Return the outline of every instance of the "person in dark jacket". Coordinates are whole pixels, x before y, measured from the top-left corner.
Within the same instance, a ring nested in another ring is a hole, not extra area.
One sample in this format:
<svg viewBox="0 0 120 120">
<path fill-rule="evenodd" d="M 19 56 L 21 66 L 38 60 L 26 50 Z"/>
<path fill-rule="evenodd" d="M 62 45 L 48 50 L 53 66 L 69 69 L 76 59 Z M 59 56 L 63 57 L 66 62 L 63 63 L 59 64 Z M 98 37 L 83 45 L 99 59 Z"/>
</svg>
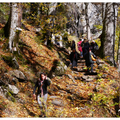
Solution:
<svg viewBox="0 0 120 120">
<path fill-rule="evenodd" d="M 78 54 L 74 48 L 70 55 L 70 60 L 72 64 L 72 68 L 75 67 L 77 67 L 78 55 Z"/>
<path fill-rule="evenodd" d="M 74 40 L 72 41 L 71 50 L 76 49 L 75 41 Z"/>
<path fill-rule="evenodd" d="M 83 46 L 85 47 L 82 48 L 83 52 L 83 57 L 84 57 L 87 68 L 89 67 L 89 51 L 90 45 L 87 39 L 84 39 L 84 45 Z"/>
<path fill-rule="evenodd" d="M 44 73 L 42 73 L 41 72 L 40 77 L 35 84 L 35 86 L 33 90 L 33 98 L 36 99 L 36 97 L 35 92 L 38 87 L 37 94 L 37 101 L 39 105 L 42 110 L 45 109 L 47 112 L 47 108 L 46 103 L 48 94 L 47 90 L 47 86 L 49 86 L 51 82 L 50 81 L 49 79 L 48 81 L 47 75 L 46 77 Z"/>
<path fill-rule="evenodd" d="M 90 45 L 90 48 L 93 53 L 95 54 L 95 53 L 98 49 L 98 45 L 97 44 L 93 39 Z"/>
</svg>

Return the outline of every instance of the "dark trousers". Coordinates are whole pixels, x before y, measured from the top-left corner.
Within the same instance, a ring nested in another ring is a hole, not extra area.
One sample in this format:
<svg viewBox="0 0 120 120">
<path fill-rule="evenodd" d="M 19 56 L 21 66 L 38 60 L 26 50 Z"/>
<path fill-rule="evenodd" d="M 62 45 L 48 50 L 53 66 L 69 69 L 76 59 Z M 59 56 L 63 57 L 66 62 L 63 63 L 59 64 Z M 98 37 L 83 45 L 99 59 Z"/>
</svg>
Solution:
<svg viewBox="0 0 120 120">
<path fill-rule="evenodd" d="M 78 61 L 74 60 L 72 62 L 72 67 L 77 67 L 77 62 Z"/>
</svg>

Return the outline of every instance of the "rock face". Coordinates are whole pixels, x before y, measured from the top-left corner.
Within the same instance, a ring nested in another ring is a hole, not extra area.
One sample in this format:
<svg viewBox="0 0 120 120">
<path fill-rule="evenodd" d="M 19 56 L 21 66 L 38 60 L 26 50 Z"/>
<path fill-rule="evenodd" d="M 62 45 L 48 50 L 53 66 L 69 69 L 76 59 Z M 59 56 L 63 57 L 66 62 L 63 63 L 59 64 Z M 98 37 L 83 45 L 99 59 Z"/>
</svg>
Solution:
<svg viewBox="0 0 120 120">
<path fill-rule="evenodd" d="M 67 22 L 66 26 L 66 30 L 68 33 L 69 34 L 74 35 L 78 37 L 80 37 L 82 35 L 86 34 L 87 30 L 86 25 L 87 24 L 86 21 L 86 12 L 85 14 L 86 4 L 83 2 L 76 2 L 78 3 L 72 2 L 74 3 L 64 3 L 62 4 L 64 7 L 66 11 L 66 17 L 69 22 Z M 88 6 L 88 15 L 90 30 L 91 38 L 94 39 L 95 39 L 99 37 L 101 33 L 101 31 L 96 29 L 97 28 L 93 25 L 102 25 L 102 19 L 101 14 L 102 6 L 100 4 L 90 3 L 89 1 Z M 58 9 L 58 5 L 59 3 L 54 2 L 49 5 L 50 9 L 49 14 L 51 15 L 55 15 L 60 12 L 62 11 L 58 11 L 61 9 Z M 60 44 L 62 44 L 61 42 Z"/>
<path fill-rule="evenodd" d="M 70 21 L 67 25 L 67 29 L 69 33 L 74 35 L 78 37 L 81 35 L 79 34 L 86 34 L 86 23 L 85 16 L 86 18 L 85 13 L 85 4 L 84 2 L 80 3 L 81 2 L 77 3 L 67 3 L 68 9 L 68 14 L 67 18 L 70 19 L 72 15 L 74 20 L 73 21 L 69 20 Z M 98 32 L 96 28 L 95 29 L 94 25 L 101 25 L 102 23 L 102 19 L 100 15 L 101 15 L 100 6 L 100 5 L 89 3 L 88 6 L 88 12 L 89 24 L 91 32 L 91 37 L 94 37 L 92 38 L 98 37 L 101 33 L 102 32 Z M 94 35 L 96 34 L 97 36 Z"/>
</svg>

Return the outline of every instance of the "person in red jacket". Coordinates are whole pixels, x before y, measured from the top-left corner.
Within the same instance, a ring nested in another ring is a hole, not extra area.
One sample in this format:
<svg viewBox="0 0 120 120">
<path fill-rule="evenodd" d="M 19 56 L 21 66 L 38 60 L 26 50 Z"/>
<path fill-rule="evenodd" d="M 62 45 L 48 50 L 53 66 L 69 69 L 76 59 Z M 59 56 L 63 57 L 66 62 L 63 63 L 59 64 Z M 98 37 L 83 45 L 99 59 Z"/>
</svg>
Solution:
<svg viewBox="0 0 120 120">
<path fill-rule="evenodd" d="M 77 42 L 78 49 L 80 52 L 80 56 L 83 57 L 83 54 L 82 45 L 81 45 L 83 41 L 82 37 L 78 43 Z"/>
</svg>

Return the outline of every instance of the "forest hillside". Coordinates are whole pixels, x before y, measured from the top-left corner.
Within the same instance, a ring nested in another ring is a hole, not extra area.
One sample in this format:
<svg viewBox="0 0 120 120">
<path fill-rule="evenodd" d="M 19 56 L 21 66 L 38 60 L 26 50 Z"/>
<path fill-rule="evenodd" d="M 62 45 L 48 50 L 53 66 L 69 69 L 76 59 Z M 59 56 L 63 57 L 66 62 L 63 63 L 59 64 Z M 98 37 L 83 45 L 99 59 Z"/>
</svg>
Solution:
<svg viewBox="0 0 120 120">
<path fill-rule="evenodd" d="M 38 30 L 38 25 L 37 17 L 25 19 L 21 19 L 22 23 L 20 28 L 17 32 L 11 31 L 14 26 L 10 27 L 9 37 L 7 37 L 5 31 L 7 27 L 9 19 L 2 16 L 0 16 L 4 18 L 3 22 L 1 17 L 0 29 L 0 117 L 4 118 L 17 117 L 23 118 L 25 117 L 30 118 L 37 117 L 35 118 L 41 117 L 42 112 L 37 102 L 37 100 L 33 99 L 33 89 L 38 78 L 41 72 L 47 73 L 46 74 L 51 83 L 48 88 L 47 111 L 47 118 L 55 117 L 58 118 L 65 118 L 98 117 L 120 117 L 119 110 L 119 74 L 118 67 L 116 67 L 106 57 L 103 58 L 99 56 L 100 52 L 98 49 L 97 60 L 94 64 L 93 68 L 94 74 L 86 73 L 86 67 L 85 60 L 79 56 L 77 68 L 71 69 L 70 59 L 70 55 L 71 51 L 70 44 L 73 40 L 77 43 L 81 37 L 76 35 L 81 33 L 78 28 L 75 32 L 73 25 L 78 25 L 74 23 L 72 24 L 73 21 L 66 21 L 66 18 L 60 23 L 61 18 L 58 18 L 61 16 L 56 17 L 57 20 L 53 21 L 55 26 L 54 31 L 57 31 L 56 36 L 56 43 L 50 36 L 52 35 L 48 32 L 54 30 L 47 24 L 49 18 L 46 14 L 47 9 L 43 9 L 49 4 L 39 4 L 41 9 L 41 13 L 39 14 L 41 18 L 39 29 Z M 64 8 L 64 4 L 57 4 L 61 8 L 54 7 L 49 10 L 49 14 L 53 15 L 54 14 L 58 15 L 59 12 Z M 68 19 L 70 14 L 69 7 L 72 6 L 74 15 L 78 14 L 79 11 L 75 12 L 76 4 L 69 3 L 69 5 L 65 4 L 68 11 Z M 13 10 L 8 9 L 9 4 L 0 4 L 1 6 L 0 11 L 5 12 L 8 16 L 8 12 Z M 95 41 L 99 44 L 99 49 L 102 44 L 102 42 L 100 37 L 96 35 Z M 36 11 L 32 4 L 24 4 L 23 9 L 24 10 L 31 7 L 32 8 Z M 61 23 L 66 23 L 68 26 L 71 33 L 64 31 L 64 25 Z M 17 42 L 14 33 L 19 36 Z M 30 16 L 30 14 L 23 12 L 25 16 Z M 64 15 L 66 11 L 63 10 L 61 14 Z M 12 6 L 13 8 L 17 6 L 19 8 L 17 4 Z M 79 52 L 76 43 L 76 48 L 79 55 Z M 51 4 L 55 6 L 57 3 L 51 3 Z M 34 7 L 35 6 L 39 5 L 34 3 Z M 68 25 L 70 22 L 73 26 Z M 64 39 L 61 40 L 62 34 Z M 56 23 L 58 19 L 59 25 Z M 83 36 L 87 37 L 87 35 L 83 34 Z M 11 41 L 15 44 L 11 45 Z M 43 22 L 45 18 L 47 21 Z M 56 44 L 57 41 L 60 44 Z M 115 63 L 117 65 L 119 61 Z M 53 9 L 56 8 L 57 10 Z M 14 22 L 15 25 L 15 19 Z"/>
<path fill-rule="evenodd" d="M 117 113 L 118 107 L 117 109 L 118 103 L 118 94 L 119 76 L 116 68 L 112 67 L 107 63 L 101 60 L 104 63 L 101 67 L 95 64 L 94 69 L 97 73 L 97 75 L 85 75 L 84 67 L 84 60 L 79 60 L 79 71 L 72 71 L 69 66 L 64 74 L 59 76 L 55 76 L 51 79 L 52 83 L 49 88 L 49 95 L 47 103 L 48 105 L 48 117 L 115 117 Z M 49 76 L 49 73 L 54 65 L 55 60 L 62 61 L 59 59 L 65 59 L 69 61 L 69 54 L 64 51 L 60 50 L 55 45 L 50 51 L 46 46 L 37 44 L 37 43 L 34 39 L 36 34 L 34 32 L 25 30 L 19 35 L 23 45 L 20 46 L 20 51 L 21 55 L 18 58 L 19 68 L 18 70 L 22 72 L 25 76 L 25 78 L 22 78 L 23 76 L 18 75 L 18 78 L 16 77 L 18 73 L 15 73 L 16 69 L 7 62 L 3 60 L 3 58 L 9 61 L 11 53 L 7 52 L 2 48 L 4 48 L 4 44 L 6 40 L 0 42 L 1 47 L 0 51 L 1 55 L 0 67 L 1 73 L 1 82 L 2 86 L 0 86 L 0 90 L 1 90 L 0 94 L 1 98 L 0 99 L 0 103 L 1 117 L 38 117 L 40 113 L 40 110 L 37 104 L 37 101 L 33 100 L 32 94 L 34 85 L 37 75 L 37 71 L 46 72 Z M 18 94 L 12 94 L 8 89 L 7 82 L 10 84 L 15 85 L 19 90 Z M 72 79 L 68 76 L 66 75 L 71 75 Z M 15 84 L 14 79 L 18 81 Z M 2 82 L 5 82 L 4 86 Z M 24 33 L 26 36 L 23 37 Z"/>
</svg>

